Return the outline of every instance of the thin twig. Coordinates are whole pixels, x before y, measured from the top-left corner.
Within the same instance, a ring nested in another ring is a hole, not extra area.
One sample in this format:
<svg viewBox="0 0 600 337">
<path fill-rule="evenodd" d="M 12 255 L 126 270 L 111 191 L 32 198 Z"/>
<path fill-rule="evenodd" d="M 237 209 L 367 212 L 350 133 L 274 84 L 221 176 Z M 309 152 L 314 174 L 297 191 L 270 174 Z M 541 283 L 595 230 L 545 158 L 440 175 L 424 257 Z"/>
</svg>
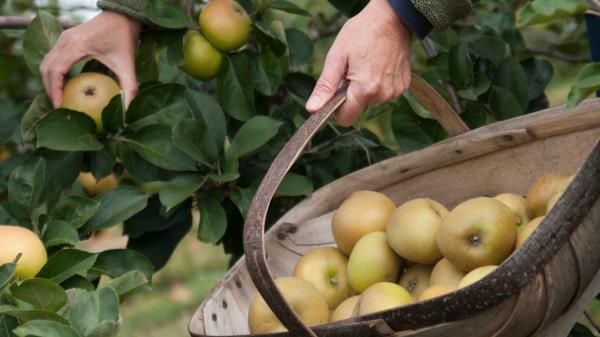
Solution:
<svg viewBox="0 0 600 337">
<path fill-rule="evenodd" d="M 0 29 L 23 29 L 27 28 L 34 18 L 33 17 L 15 16 L 0 16 Z M 61 20 L 60 23 L 63 28 L 66 29 L 76 26 L 78 24 L 70 21 Z"/>
<path fill-rule="evenodd" d="M 326 148 L 347 137 L 360 133 L 360 130 L 356 129 L 346 133 L 340 134 L 333 138 L 320 144 L 313 147 L 309 148 L 305 151 L 306 154 L 315 153 L 320 151 Z"/>
<path fill-rule="evenodd" d="M 590 61 L 589 57 L 585 55 L 570 55 L 559 51 L 555 51 L 535 49 L 527 49 L 527 52 L 531 53 L 531 54 L 544 56 L 568 62 L 579 63 L 586 63 Z"/>
</svg>

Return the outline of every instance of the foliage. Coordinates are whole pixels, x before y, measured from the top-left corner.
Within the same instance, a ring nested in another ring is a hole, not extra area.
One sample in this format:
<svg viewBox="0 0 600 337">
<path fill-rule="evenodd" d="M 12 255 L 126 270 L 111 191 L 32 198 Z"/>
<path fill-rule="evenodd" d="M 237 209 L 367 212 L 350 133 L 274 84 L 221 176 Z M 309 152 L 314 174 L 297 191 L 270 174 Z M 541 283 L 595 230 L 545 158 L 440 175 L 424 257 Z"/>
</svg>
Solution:
<svg viewBox="0 0 600 337">
<path fill-rule="evenodd" d="M 94 123 L 85 113 L 63 109 L 53 110 L 37 79 L 23 74 L 30 68 L 36 78 L 39 64 L 62 30 L 55 16 L 41 10 L 24 35 L 0 35 L 11 50 L 1 56 L 0 77 L 0 107 L 0 143 L 12 156 L 0 163 L 0 223 L 13 223 L 33 229 L 44 240 L 51 258 L 36 279 L 21 282 L 13 278 L 14 264 L 0 266 L 0 336 L 115 336 L 119 323 L 119 304 L 129 296 L 149 287 L 154 272 L 162 268 L 192 225 L 191 210 L 200 210 L 197 239 L 214 244 L 222 243 L 235 259 L 243 253 L 241 239 L 242 222 L 255 192 L 271 161 L 308 116 L 302 107 L 314 85 L 320 65 L 317 55 L 347 17 L 359 11 L 367 1 L 334 1 L 320 16 L 290 1 L 245 1 L 240 1 L 253 17 L 253 36 L 247 47 L 226 55 L 217 80 L 200 82 L 181 72 L 183 34 L 195 22 L 189 6 L 177 6 L 153 0 L 143 14 L 158 27 L 143 33 L 136 61 L 140 91 L 125 113 L 118 95 L 103 111 L 104 134 L 96 135 Z M 551 63 L 528 45 L 537 32 L 517 27 L 516 10 L 512 2 L 479 1 L 476 14 L 456 24 L 452 29 L 431 34 L 438 53 L 428 59 L 415 47 L 415 69 L 461 112 L 470 128 L 544 109 L 549 104 L 544 91 L 554 74 Z M 369 164 L 430 145 L 448 137 L 441 127 L 411 94 L 407 94 L 396 100 L 370 107 L 352 128 L 342 128 L 331 122 L 317 134 L 278 191 L 269 214 L 269 224 L 318 187 Z M 129 239 L 127 248 L 94 253 L 78 249 L 79 242 L 120 223 Z M 547 21 L 549 31 L 566 24 L 555 19 L 581 12 L 580 6 L 543 9 L 534 1 L 521 9 L 519 19 L 523 25 Z M 97 196 L 87 195 L 75 178 L 85 170 L 99 179 L 113 173 L 121 177 L 120 187 Z M 569 98 L 573 106 L 597 87 L 597 64 L 585 67 Z M 86 60 L 73 71 L 106 70 L 94 60 Z M 575 56 L 583 49 L 565 42 L 560 51 Z M 581 45 L 580 30 L 567 30 Z M 23 37 L 22 49 L 12 50 Z"/>
</svg>

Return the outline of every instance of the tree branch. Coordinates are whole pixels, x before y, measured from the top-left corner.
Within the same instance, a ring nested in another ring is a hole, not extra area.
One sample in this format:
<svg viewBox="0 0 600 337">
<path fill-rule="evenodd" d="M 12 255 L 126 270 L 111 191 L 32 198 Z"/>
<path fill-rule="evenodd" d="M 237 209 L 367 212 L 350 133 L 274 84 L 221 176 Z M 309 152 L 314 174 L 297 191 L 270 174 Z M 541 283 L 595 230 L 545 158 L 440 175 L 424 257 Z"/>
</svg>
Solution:
<svg viewBox="0 0 600 337">
<path fill-rule="evenodd" d="M 33 17 L 15 16 L 0 16 L 0 29 L 25 29 L 31 23 L 34 18 Z M 63 28 L 66 29 L 76 26 L 77 24 L 73 22 L 69 21 L 61 20 L 60 23 Z"/>
<path fill-rule="evenodd" d="M 560 51 L 545 50 L 533 49 L 527 49 L 526 51 L 531 54 L 544 56 L 564 61 L 568 62 L 579 63 L 585 63 L 590 62 L 589 56 L 585 55 L 572 55 L 560 52 Z"/>
</svg>

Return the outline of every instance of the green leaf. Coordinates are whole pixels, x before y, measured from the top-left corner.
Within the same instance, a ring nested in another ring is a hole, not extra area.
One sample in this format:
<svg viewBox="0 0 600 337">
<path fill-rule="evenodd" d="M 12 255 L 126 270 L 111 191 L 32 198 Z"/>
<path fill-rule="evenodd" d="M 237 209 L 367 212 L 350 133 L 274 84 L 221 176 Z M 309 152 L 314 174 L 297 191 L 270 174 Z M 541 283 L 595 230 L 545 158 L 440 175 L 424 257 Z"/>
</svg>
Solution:
<svg viewBox="0 0 600 337">
<path fill-rule="evenodd" d="M 229 197 L 234 204 L 235 204 L 244 218 L 245 218 L 251 204 L 253 198 L 257 190 L 250 188 L 235 188 L 231 190 Z"/>
<path fill-rule="evenodd" d="M 10 283 L 10 282 L 13 278 L 14 272 L 16 268 L 16 264 L 14 263 L 7 263 L 0 266 L 0 295 L 4 290 Z"/>
<path fill-rule="evenodd" d="M 126 143 L 123 143 L 118 145 L 118 153 L 129 176 L 139 182 L 149 182 L 160 181 L 168 179 L 172 176 L 173 172 L 161 168 L 152 164 L 147 161 L 134 151 L 130 145 Z"/>
<path fill-rule="evenodd" d="M 184 86 L 176 84 L 157 84 L 144 89 L 141 89 L 137 96 L 131 102 L 126 114 L 126 122 L 130 124 L 141 120 L 165 110 L 167 110 L 173 107 L 180 107 L 183 100 L 186 89 Z"/>
<path fill-rule="evenodd" d="M 94 177 L 99 180 L 109 175 L 113 170 L 114 166 L 116 162 L 116 144 L 111 142 L 106 143 L 103 149 L 99 151 L 88 153 L 90 161 L 89 166 L 90 166 L 90 170 Z"/>
<path fill-rule="evenodd" d="M 39 76 L 39 67 L 43 59 L 58 39 L 63 30 L 58 19 L 49 13 L 44 11 L 39 11 L 36 17 L 28 26 L 23 37 L 23 41 L 24 59 L 29 69 L 35 76 Z"/>
<path fill-rule="evenodd" d="M 0 314 L 0 337 L 12 337 L 16 336 L 12 331 L 19 326 L 19 322 L 14 318 L 10 316 L 2 314 Z"/>
<path fill-rule="evenodd" d="M 353 16 L 357 14 L 368 4 L 368 0 L 329 0 L 329 4 L 330 3 L 347 16 L 349 17 Z"/>
<path fill-rule="evenodd" d="M 473 64 L 471 60 L 468 55 L 467 46 L 465 43 L 461 43 L 461 44 L 454 46 L 450 49 L 449 60 L 449 68 L 450 74 L 452 81 L 459 84 L 464 86 L 468 84 L 471 79 L 471 75 L 473 68 Z"/>
<path fill-rule="evenodd" d="M 103 109 L 102 114 L 102 124 L 104 132 L 114 133 L 116 134 L 122 132 L 124 128 L 124 118 L 123 103 L 121 95 L 115 95 L 110 101 L 107 106 Z"/>
<path fill-rule="evenodd" d="M 94 328 L 86 337 L 116 337 L 118 332 L 119 326 L 120 326 L 118 322 L 116 321 L 103 321 Z"/>
<path fill-rule="evenodd" d="M 195 162 L 187 155 L 173 144 L 171 128 L 167 126 L 159 125 L 152 125 L 144 128 L 135 133 L 131 138 L 130 145 L 140 156 L 149 162 L 157 166 L 168 170 L 177 171 L 186 171 L 195 169 Z"/>
<path fill-rule="evenodd" d="M 198 201 L 200 216 L 200 222 L 199 226 L 198 237 L 201 241 L 209 243 L 216 244 L 222 239 L 225 234 L 227 227 L 227 219 L 225 211 L 219 202 L 211 198 L 200 198 Z"/>
<path fill-rule="evenodd" d="M 213 135 L 209 133 L 206 126 L 202 120 L 180 120 L 175 126 L 172 131 L 172 137 L 173 145 L 193 159 L 207 166 L 212 167 L 214 162 L 218 159 L 218 149 L 212 137 Z"/>
<path fill-rule="evenodd" d="M 46 320 L 32 320 L 20 326 L 14 330 L 14 333 L 20 337 L 83 337 L 79 333 L 69 326 L 54 321 Z"/>
<path fill-rule="evenodd" d="M 67 302 L 67 293 L 57 284 L 47 279 L 35 278 L 34 279 L 24 280 L 20 285 L 14 284 L 10 289 L 11 295 L 17 299 L 30 305 L 36 309 L 46 310 L 56 312 L 64 306 Z"/>
<path fill-rule="evenodd" d="M 255 114 L 254 99 L 254 91 L 252 78 L 250 74 L 247 56 L 243 53 L 229 55 L 224 58 L 222 67 L 218 77 L 217 91 L 224 111 L 231 117 L 241 121 L 247 120 Z"/>
<path fill-rule="evenodd" d="M 499 64 L 493 80 L 493 84 L 498 87 L 508 90 L 513 94 L 520 106 L 522 111 L 526 111 L 529 100 L 529 90 L 527 77 L 521 65 L 513 58 L 508 58 Z"/>
<path fill-rule="evenodd" d="M 567 337 L 591 337 L 595 336 L 589 328 L 588 328 L 584 325 L 580 323 L 576 323 L 572 329 Z"/>
<path fill-rule="evenodd" d="M 98 140 L 96 134 L 96 125 L 93 119 L 84 113 L 63 109 L 59 109 L 51 112 L 40 122 L 37 128 L 37 146 L 59 151 L 97 151 L 102 149 L 103 145 Z"/>
<path fill-rule="evenodd" d="M 174 29 L 179 29 L 191 26 L 191 21 L 184 11 L 175 5 L 161 0 L 149 0 L 142 13 L 144 17 L 155 25 L 163 28 Z"/>
<path fill-rule="evenodd" d="M 312 92 L 316 84 L 316 80 L 312 77 L 306 74 L 302 73 L 290 73 L 285 76 L 284 81 L 286 87 L 288 91 L 300 99 L 302 106 L 308 98 Z"/>
<path fill-rule="evenodd" d="M 501 120 L 507 119 L 522 115 L 524 112 L 519 103 L 512 93 L 512 92 L 503 88 L 498 87 L 494 87 L 492 91 L 491 100 L 490 105 L 496 119 Z"/>
<path fill-rule="evenodd" d="M 554 21 L 561 18 L 578 15 L 585 12 L 589 7 L 585 0 L 533 0 L 521 8 L 517 16 L 517 25 L 520 26 L 532 25 Z"/>
<path fill-rule="evenodd" d="M 61 324 L 68 324 L 68 322 L 65 318 L 58 314 L 52 311 L 37 309 L 23 309 L 15 307 L 7 306 L 0 306 L 0 315 L 5 315 L 13 317 L 17 319 L 23 323 L 30 321 L 37 320 L 47 320 L 54 321 Z M 4 336 L 1 333 L 0 331 L 0 336 Z"/>
<path fill-rule="evenodd" d="M 31 142 L 34 140 L 36 132 L 36 128 L 39 123 L 53 108 L 52 104 L 48 97 L 45 93 L 43 93 L 35 96 L 35 97 L 22 118 L 20 128 L 23 141 L 27 142 Z"/>
<path fill-rule="evenodd" d="M 215 147 L 219 153 L 223 147 L 226 135 L 227 128 L 227 124 L 224 113 L 222 109 L 212 96 L 202 91 L 187 90 L 185 96 L 186 101 L 192 113 L 195 117 L 197 119 L 203 120 L 210 135 L 211 142 L 215 144 Z"/>
<path fill-rule="evenodd" d="M 79 289 L 87 291 L 93 291 L 95 290 L 95 286 L 85 277 L 80 275 L 75 275 L 60 283 L 61 287 L 66 290 L 73 289 Z"/>
<path fill-rule="evenodd" d="M 159 71 L 157 61 L 157 56 L 160 52 L 157 50 L 158 46 L 157 42 L 153 34 L 142 34 L 140 40 L 139 44 L 137 47 L 135 61 L 135 69 L 139 82 L 156 81 L 159 77 Z"/>
<path fill-rule="evenodd" d="M 553 66 L 548 60 L 538 57 L 531 57 L 520 62 L 528 80 L 529 94 L 529 101 L 533 100 L 543 95 L 545 89 L 552 79 L 554 72 Z"/>
<path fill-rule="evenodd" d="M 258 149 L 268 142 L 272 138 L 277 134 L 282 122 L 266 116 L 256 116 L 244 123 L 233 139 L 230 146 L 227 151 L 234 157 L 238 158 L 250 153 Z"/>
<path fill-rule="evenodd" d="M 84 152 L 66 152 L 54 151 L 46 149 L 38 149 L 32 157 L 35 158 L 42 158 L 45 162 L 45 179 L 43 191 L 41 199 L 52 205 L 64 194 L 64 190 L 71 187 L 82 170 L 84 156 Z"/>
<path fill-rule="evenodd" d="M 168 212 L 191 196 L 195 192 L 203 185 L 207 178 L 194 174 L 189 174 L 176 177 L 172 180 L 160 191 L 159 196 L 161 202 L 166 208 Z"/>
<path fill-rule="evenodd" d="M 251 57 L 249 63 L 256 91 L 266 96 L 271 96 L 275 95 L 283 80 L 283 75 L 281 65 L 276 55 L 270 50 L 265 50 L 256 57 Z"/>
<path fill-rule="evenodd" d="M 469 100 L 473 101 L 477 101 L 478 97 L 485 93 L 489 90 L 491 86 L 491 82 L 489 78 L 485 74 L 481 73 L 475 73 L 475 80 L 472 86 L 462 90 L 459 90 L 458 93 L 459 97 Z"/>
<path fill-rule="evenodd" d="M 81 275 L 87 272 L 93 265 L 97 257 L 97 254 L 93 254 L 83 251 L 75 249 L 63 249 L 58 251 L 51 256 L 46 264 L 38 274 L 37 277 L 42 278 L 46 278 L 59 284 L 74 275 Z"/>
<path fill-rule="evenodd" d="M 95 199 L 100 205 L 99 210 L 95 213 L 93 217 L 89 219 L 80 231 L 84 233 L 89 233 L 96 230 L 106 229 L 121 223 L 130 218 L 146 207 L 148 196 L 141 190 L 137 188 L 129 186 L 120 186 L 115 189 L 99 195 Z"/>
<path fill-rule="evenodd" d="M 118 295 L 122 303 L 127 297 L 128 297 L 142 290 L 150 289 L 148 280 L 142 272 L 135 270 L 118 277 L 103 285 L 103 287 L 109 287 L 113 289 Z"/>
<path fill-rule="evenodd" d="M 276 196 L 309 196 L 314 190 L 313 182 L 309 178 L 305 176 L 292 173 L 288 173 L 283 180 L 281 184 L 278 188 L 276 192 Z"/>
<path fill-rule="evenodd" d="M 46 163 L 44 159 L 40 158 L 30 158 L 23 163 L 11 173 L 8 184 L 8 204 L 12 215 L 22 224 L 30 224 L 32 220 L 32 214 L 36 206 L 38 206 L 44 185 Z"/>
<path fill-rule="evenodd" d="M 484 36 L 468 44 L 470 50 L 480 57 L 482 58 L 491 60 L 495 64 L 499 64 L 503 60 L 510 55 L 509 51 L 510 49 L 509 45 L 505 41 L 499 37 L 495 36 Z"/>
<path fill-rule="evenodd" d="M 79 236 L 77 230 L 70 223 L 63 221 L 55 219 L 51 219 L 45 226 L 45 231 L 43 236 L 43 240 L 46 247 L 50 247 L 62 245 L 66 245 L 75 246 L 79 241 Z"/>
<path fill-rule="evenodd" d="M 265 28 L 255 23 L 252 24 L 254 33 L 260 45 L 265 47 L 269 49 L 274 52 L 276 56 L 280 57 L 284 55 L 287 51 L 287 45 L 285 39 L 285 34 L 281 34 L 282 36 L 281 38 L 272 32 Z M 273 27 L 275 20 L 272 24 Z M 281 29 L 283 31 L 285 30 Z"/>
<path fill-rule="evenodd" d="M 600 63 L 591 63 L 584 66 L 577 77 L 577 78 L 569 93 L 567 101 L 567 107 L 571 108 L 577 105 L 594 92 L 600 89 Z"/>
<path fill-rule="evenodd" d="M 119 313 L 119 300 L 118 296 L 112 288 L 101 288 L 93 292 L 82 292 L 74 299 L 68 310 L 68 318 L 74 328 L 83 336 L 87 336 L 99 325 L 105 321 L 117 321 Z"/>
<path fill-rule="evenodd" d="M 0 109 L 4 111 L 0 116 L 0 146 L 2 146 L 13 138 L 13 135 L 17 135 L 16 129 L 19 125 L 21 117 L 21 110 L 19 109 L 11 103 L 0 103 Z"/>
<path fill-rule="evenodd" d="M 310 16 L 310 13 L 293 3 L 289 1 L 283 0 L 272 0 L 270 4 L 269 8 L 284 11 L 293 14 L 301 15 L 306 16 Z"/>
<path fill-rule="evenodd" d="M 285 30 L 286 38 L 288 42 L 290 53 L 290 58 L 293 66 L 297 67 L 303 65 L 307 64 L 311 59 L 314 51 L 313 46 L 313 42 L 305 33 L 298 29 L 294 28 L 290 28 Z"/>
<path fill-rule="evenodd" d="M 239 163 L 238 159 L 230 154 L 226 156 L 225 161 L 224 168 L 222 172 L 217 174 L 218 173 L 212 173 L 208 174 L 208 178 L 218 183 L 222 184 L 228 182 L 234 181 L 240 177 L 239 170 Z"/>
<path fill-rule="evenodd" d="M 403 150 L 407 152 L 420 149 L 432 144 L 434 139 L 422 128 L 422 120 L 412 110 L 406 99 L 402 97 L 396 105 L 392 114 L 392 123 L 394 135 L 396 140 Z"/>
<path fill-rule="evenodd" d="M 129 249 L 115 249 L 105 251 L 99 254 L 97 260 L 91 270 L 108 276 L 112 278 L 116 278 L 136 270 L 142 273 L 149 282 L 152 278 L 153 272 L 153 267 L 150 261 L 142 254 L 136 251 Z"/>
</svg>

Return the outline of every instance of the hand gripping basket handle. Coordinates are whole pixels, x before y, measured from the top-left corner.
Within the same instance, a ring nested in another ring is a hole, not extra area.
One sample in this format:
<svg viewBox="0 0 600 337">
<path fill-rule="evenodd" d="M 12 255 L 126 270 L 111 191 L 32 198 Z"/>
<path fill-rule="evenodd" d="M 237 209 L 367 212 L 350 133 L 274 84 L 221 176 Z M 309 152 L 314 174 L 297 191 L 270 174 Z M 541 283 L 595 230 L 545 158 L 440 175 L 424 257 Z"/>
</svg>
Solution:
<svg viewBox="0 0 600 337">
<path fill-rule="evenodd" d="M 247 267 L 255 285 L 260 293 L 280 320 L 294 336 L 305 337 L 316 337 L 315 333 L 305 325 L 287 303 L 275 285 L 273 277 L 267 264 L 264 240 L 264 232 L 265 220 L 270 203 L 280 183 L 312 137 L 327 120 L 346 100 L 347 83 L 344 83 L 327 104 L 307 120 L 284 147 L 274 160 L 259 187 L 249 209 L 245 223 L 243 238 Z M 410 90 L 421 103 L 431 111 L 450 136 L 458 135 L 469 130 L 457 114 L 433 87 L 421 78 L 413 74 Z"/>
</svg>

